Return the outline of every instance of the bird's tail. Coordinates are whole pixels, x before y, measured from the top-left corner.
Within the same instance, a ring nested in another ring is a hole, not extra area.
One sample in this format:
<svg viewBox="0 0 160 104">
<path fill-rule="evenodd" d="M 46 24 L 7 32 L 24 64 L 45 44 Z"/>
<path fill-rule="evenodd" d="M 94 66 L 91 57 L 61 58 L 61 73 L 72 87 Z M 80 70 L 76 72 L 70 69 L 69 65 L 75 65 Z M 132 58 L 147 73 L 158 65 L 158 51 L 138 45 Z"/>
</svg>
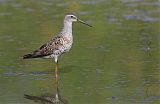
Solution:
<svg viewBox="0 0 160 104">
<path fill-rule="evenodd" d="M 24 59 L 37 58 L 44 56 L 42 54 L 41 55 L 39 51 L 34 51 L 33 53 L 27 54 L 23 56 L 23 60 Z"/>
<path fill-rule="evenodd" d="M 27 54 L 23 56 L 23 60 L 24 59 L 34 58 L 34 55 L 32 54 Z"/>
</svg>

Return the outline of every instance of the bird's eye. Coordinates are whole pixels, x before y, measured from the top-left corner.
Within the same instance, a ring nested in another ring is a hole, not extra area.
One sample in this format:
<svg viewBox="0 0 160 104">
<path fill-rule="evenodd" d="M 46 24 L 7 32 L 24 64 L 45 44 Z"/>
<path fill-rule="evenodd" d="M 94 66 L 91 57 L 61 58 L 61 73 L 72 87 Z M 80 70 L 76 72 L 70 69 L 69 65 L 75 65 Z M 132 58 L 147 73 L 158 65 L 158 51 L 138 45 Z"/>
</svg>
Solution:
<svg viewBox="0 0 160 104">
<path fill-rule="evenodd" d="M 73 16 L 70 17 L 73 18 Z"/>
</svg>

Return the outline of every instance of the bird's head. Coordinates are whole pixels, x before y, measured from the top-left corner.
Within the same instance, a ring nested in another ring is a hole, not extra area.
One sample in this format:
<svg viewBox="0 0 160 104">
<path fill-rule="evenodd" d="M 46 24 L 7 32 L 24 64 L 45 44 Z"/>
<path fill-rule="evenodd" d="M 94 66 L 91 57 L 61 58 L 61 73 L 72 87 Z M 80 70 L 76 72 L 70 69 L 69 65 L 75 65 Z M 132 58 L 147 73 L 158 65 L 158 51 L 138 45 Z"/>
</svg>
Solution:
<svg viewBox="0 0 160 104">
<path fill-rule="evenodd" d="M 92 26 L 81 20 L 75 15 L 72 13 L 67 13 L 64 18 L 64 21 L 71 22 L 76 22 L 76 21 L 84 24 L 90 27 L 92 27 Z"/>
</svg>

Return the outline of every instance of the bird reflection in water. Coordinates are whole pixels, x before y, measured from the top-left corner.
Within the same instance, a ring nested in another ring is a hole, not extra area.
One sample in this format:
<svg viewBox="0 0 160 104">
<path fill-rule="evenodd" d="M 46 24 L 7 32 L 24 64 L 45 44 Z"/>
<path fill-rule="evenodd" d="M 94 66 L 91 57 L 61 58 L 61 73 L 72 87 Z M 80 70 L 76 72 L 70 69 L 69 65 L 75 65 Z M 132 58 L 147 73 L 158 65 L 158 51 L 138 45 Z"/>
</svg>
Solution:
<svg viewBox="0 0 160 104">
<path fill-rule="evenodd" d="M 59 93 L 53 95 L 49 94 L 45 94 L 41 96 L 34 96 L 25 94 L 24 97 L 25 98 L 31 100 L 32 100 L 37 103 L 42 104 L 68 104 L 68 101 L 64 99 L 64 98 L 59 95 Z"/>
<path fill-rule="evenodd" d="M 54 84 L 57 86 L 56 87 L 56 93 L 54 94 L 45 94 L 40 96 L 36 96 L 24 94 L 24 98 L 31 100 L 32 100 L 37 103 L 42 104 L 68 104 L 68 101 L 63 98 L 59 93 L 59 89 L 58 85 L 56 85 L 57 84 L 59 83 Z"/>
</svg>

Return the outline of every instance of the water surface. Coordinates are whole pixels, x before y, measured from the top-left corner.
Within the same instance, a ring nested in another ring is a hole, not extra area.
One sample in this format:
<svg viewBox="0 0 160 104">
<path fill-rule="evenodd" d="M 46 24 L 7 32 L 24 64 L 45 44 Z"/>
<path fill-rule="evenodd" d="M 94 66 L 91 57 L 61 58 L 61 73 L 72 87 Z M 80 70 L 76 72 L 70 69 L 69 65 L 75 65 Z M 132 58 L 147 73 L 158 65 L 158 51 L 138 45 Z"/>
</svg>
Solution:
<svg viewBox="0 0 160 104">
<path fill-rule="evenodd" d="M 64 14 L 68 12 L 74 12 L 83 20 L 94 26 L 92 29 L 82 24 L 74 23 L 73 33 L 74 35 L 74 44 L 72 50 L 68 53 L 62 56 L 59 61 L 60 85 L 60 94 L 71 104 L 160 104 L 160 82 L 159 59 L 159 32 L 160 13 L 159 9 L 160 3 L 156 0 L 92 0 L 70 1 L 62 0 L 16 0 L 0 0 L 0 58 L 0 104 L 37 104 L 32 101 L 25 99 L 23 94 L 28 94 L 38 96 L 48 93 L 50 94 L 55 93 L 55 89 L 53 79 L 53 67 L 54 65 L 53 60 L 48 59 L 44 59 L 22 60 L 23 55 L 36 49 L 53 37 L 60 31 Z"/>
</svg>

